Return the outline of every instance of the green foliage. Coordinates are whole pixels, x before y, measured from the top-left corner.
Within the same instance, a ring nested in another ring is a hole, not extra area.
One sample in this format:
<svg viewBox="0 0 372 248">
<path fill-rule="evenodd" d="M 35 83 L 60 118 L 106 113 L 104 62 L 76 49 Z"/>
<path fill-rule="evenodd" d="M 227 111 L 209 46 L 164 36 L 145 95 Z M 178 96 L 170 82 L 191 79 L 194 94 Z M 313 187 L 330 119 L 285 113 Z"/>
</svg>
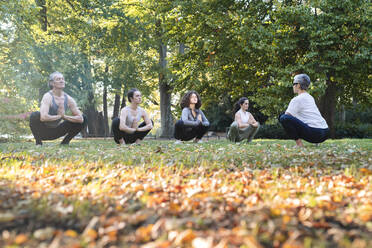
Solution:
<svg viewBox="0 0 372 248">
<path fill-rule="evenodd" d="M 10 139 L 18 139 L 22 135 L 28 134 L 30 133 L 28 125 L 29 125 L 29 120 L 28 118 L 32 110 L 35 106 L 32 104 L 26 102 L 25 99 L 10 97 L 5 97 L 0 95 L 0 135 L 6 135 L 0 138 L 5 140 Z"/>
<path fill-rule="evenodd" d="M 335 127 L 335 134 L 337 139 L 348 138 L 371 138 L 372 136 L 372 124 L 370 123 L 355 124 L 353 123 L 337 123 Z"/>
<path fill-rule="evenodd" d="M 342 115 L 344 112 L 345 116 L 345 120 L 343 120 L 347 123 L 357 124 L 364 123 L 372 123 L 372 109 L 363 107 L 363 105 L 359 104 L 355 104 L 357 105 L 348 108 L 340 109 L 337 116 L 336 115 L 336 120 L 338 120 L 342 123 Z"/>
<path fill-rule="evenodd" d="M 162 93 L 178 93 L 194 88 L 202 95 L 206 108 L 213 108 L 221 98 L 228 96 L 232 99 L 247 96 L 256 103 L 255 107 L 272 121 L 283 111 L 293 96 L 291 90 L 292 72 L 307 72 L 313 81 L 310 91 L 318 101 L 324 94 L 328 82 L 337 86 L 336 98 L 327 100 L 347 105 L 354 100 L 370 108 L 372 95 L 370 64 L 372 60 L 371 14 L 369 1 L 360 0 L 256 1 L 203 1 L 189 0 L 165 1 L 100 0 L 84 1 L 72 0 L 40 1 L 18 0 L 14 1 L 2 1 L 0 7 L 0 85 L 14 96 L 19 96 L 28 100 L 38 100 L 47 89 L 46 84 L 47 76 L 53 71 L 58 70 L 65 74 L 68 84 L 66 90 L 79 101 L 80 106 L 84 107 L 100 105 L 103 85 L 112 93 L 122 92 L 132 87 L 138 87 L 153 102 L 159 102 L 158 94 L 153 94 L 163 76 L 171 87 Z M 161 44 L 167 46 L 167 68 L 159 67 L 159 48 Z M 217 126 L 227 122 L 215 114 L 210 119 Z M 229 106 L 221 106 L 221 115 Z M 184 46 L 184 53 L 177 50 Z M 218 108 L 210 112 L 218 113 Z"/>
<path fill-rule="evenodd" d="M 292 96 L 291 88 L 292 74 L 296 72 L 307 72 L 313 81 L 311 92 L 317 100 L 325 93 L 327 79 L 338 85 L 337 97 L 342 102 L 349 102 L 354 98 L 371 105 L 370 94 L 371 85 L 366 83 L 371 79 L 367 64 L 371 64 L 371 41 L 368 37 L 371 20 L 368 1 L 330 1 L 308 1 L 304 2 L 288 1 L 255 1 L 248 3 L 244 1 L 224 1 L 217 5 L 213 5 L 213 1 L 181 1 L 179 7 L 175 10 L 173 26 L 174 42 L 182 42 L 186 45 L 185 54 L 177 56 L 171 61 L 174 74 L 179 76 L 174 88 L 194 88 L 213 102 L 225 95 L 230 95 L 235 98 L 245 95 L 252 95 L 252 99 L 262 108 L 262 112 L 273 119 L 282 112 Z"/>
<path fill-rule="evenodd" d="M 352 138 L 365 138 L 367 139 L 372 137 L 372 124 L 368 123 L 357 124 L 353 123 L 337 123 L 335 126 L 335 139 Z M 276 124 L 270 124 L 262 125 L 257 133 L 256 138 L 273 139 L 289 139 L 285 132 L 282 126 L 278 123 Z"/>
<path fill-rule="evenodd" d="M 255 137 L 256 138 L 275 139 L 288 139 L 287 135 L 284 130 L 280 123 L 276 123 L 278 124 L 273 124 L 261 125 L 261 126 L 258 132 Z"/>
</svg>

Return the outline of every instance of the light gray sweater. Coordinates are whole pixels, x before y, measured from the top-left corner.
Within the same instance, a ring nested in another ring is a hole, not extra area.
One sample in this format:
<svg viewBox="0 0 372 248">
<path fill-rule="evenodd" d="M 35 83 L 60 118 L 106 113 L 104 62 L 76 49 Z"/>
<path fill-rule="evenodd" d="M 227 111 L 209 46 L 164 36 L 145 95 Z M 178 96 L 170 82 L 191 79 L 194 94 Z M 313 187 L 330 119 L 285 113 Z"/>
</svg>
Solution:
<svg viewBox="0 0 372 248">
<path fill-rule="evenodd" d="M 210 124 L 209 122 L 202 111 L 203 110 L 197 109 L 195 109 L 196 115 L 195 119 L 193 115 L 192 116 L 192 111 L 190 108 L 186 107 L 184 109 L 183 107 L 181 119 L 184 123 L 185 126 L 192 126 L 192 127 L 200 125 L 200 123 L 204 126 L 209 126 Z M 202 121 L 201 123 L 200 120 L 198 118 L 199 115 L 201 115 Z"/>
</svg>

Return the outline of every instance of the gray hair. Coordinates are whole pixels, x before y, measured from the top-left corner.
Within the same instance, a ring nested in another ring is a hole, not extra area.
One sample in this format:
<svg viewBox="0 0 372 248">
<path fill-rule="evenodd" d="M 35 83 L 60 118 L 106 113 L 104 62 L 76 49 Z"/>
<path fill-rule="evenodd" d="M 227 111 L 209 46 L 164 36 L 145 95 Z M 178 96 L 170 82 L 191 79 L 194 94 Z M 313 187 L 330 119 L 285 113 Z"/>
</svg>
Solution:
<svg viewBox="0 0 372 248">
<path fill-rule="evenodd" d="M 54 80 L 57 75 L 62 75 L 63 77 L 63 74 L 57 71 L 56 71 L 52 73 L 51 73 L 49 77 L 48 85 L 50 89 L 53 89 L 53 86 L 51 84 Z"/>
<path fill-rule="evenodd" d="M 310 77 L 306 74 L 299 74 L 295 76 L 294 79 L 293 83 L 297 83 L 300 84 L 300 88 L 303 90 L 307 90 L 310 84 Z"/>
</svg>

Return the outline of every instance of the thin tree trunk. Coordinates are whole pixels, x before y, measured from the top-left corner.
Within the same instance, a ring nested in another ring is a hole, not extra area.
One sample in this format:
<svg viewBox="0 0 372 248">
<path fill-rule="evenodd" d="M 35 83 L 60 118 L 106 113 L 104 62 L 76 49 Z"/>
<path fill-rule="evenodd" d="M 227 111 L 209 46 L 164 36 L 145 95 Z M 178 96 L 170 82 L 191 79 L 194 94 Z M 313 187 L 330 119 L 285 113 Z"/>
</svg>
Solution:
<svg viewBox="0 0 372 248">
<path fill-rule="evenodd" d="M 346 121 L 346 113 L 345 106 L 343 105 L 341 106 L 340 117 L 340 121 L 343 123 L 347 122 Z"/>
<path fill-rule="evenodd" d="M 115 93 L 115 97 L 113 111 L 112 120 L 117 117 L 119 117 L 120 103 L 120 95 L 121 94 Z M 111 128 L 110 135 L 113 136 L 113 132 Z"/>
<path fill-rule="evenodd" d="M 39 20 L 40 20 L 41 28 L 44 32 L 46 32 L 48 28 L 47 10 L 46 5 L 46 0 L 36 0 L 36 3 L 40 8 L 41 6 Z"/>
<path fill-rule="evenodd" d="M 98 119 L 98 113 L 95 108 L 94 104 L 89 104 L 91 105 L 86 106 L 85 113 L 87 116 L 88 123 L 87 124 L 89 132 L 89 136 L 93 137 L 97 135 L 98 131 L 98 125 L 97 127 Z M 90 96 L 87 98 L 92 99 L 92 97 Z M 90 95 L 92 94 L 88 94 Z"/>
<path fill-rule="evenodd" d="M 108 116 L 108 112 L 107 95 L 107 84 L 109 80 L 108 78 L 109 68 L 109 67 L 106 63 L 104 78 L 104 83 L 103 102 L 103 136 L 108 138 L 109 134 Z"/>
<path fill-rule="evenodd" d="M 88 92 L 88 102 L 84 107 L 84 113 L 87 115 L 88 123 L 87 123 L 89 131 L 89 136 L 93 137 L 98 135 L 98 112 L 96 109 L 96 104 L 94 96 L 93 88 L 92 83 L 91 66 L 89 61 L 87 57 L 85 57 L 86 62 L 84 63 L 83 82 L 82 82 L 84 86 L 83 90 L 87 92 Z"/>
<path fill-rule="evenodd" d="M 36 4 L 40 7 L 39 14 L 39 20 L 41 28 L 45 33 L 48 29 L 47 11 L 46 4 L 46 0 L 36 0 Z M 46 88 L 44 84 L 39 89 L 39 99 L 40 103 L 43 96 L 46 91 L 45 88 Z M 44 70 L 47 68 L 43 68 Z"/>
<path fill-rule="evenodd" d="M 107 137 L 108 137 L 109 133 L 108 118 L 107 101 L 107 87 L 105 84 L 104 88 L 103 99 L 103 120 L 104 132 L 104 136 Z"/>
<path fill-rule="evenodd" d="M 184 54 L 184 51 L 185 47 L 184 43 L 180 43 L 179 48 L 179 52 L 180 54 Z"/>
<path fill-rule="evenodd" d="M 126 100 L 127 90 L 125 84 L 123 87 L 123 95 L 120 107 L 120 109 L 124 108 L 126 105 Z"/>
<path fill-rule="evenodd" d="M 112 119 L 119 116 L 120 100 L 120 94 L 116 93 L 115 96 L 114 104 L 113 113 Z"/>
<path fill-rule="evenodd" d="M 336 103 L 337 87 L 336 82 L 332 82 L 328 76 L 327 83 L 327 87 L 325 93 L 322 97 L 320 103 L 320 110 L 328 125 L 330 129 L 330 137 L 333 138 L 335 137 L 334 122 L 335 115 L 336 109 Z"/>
<path fill-rule="evenodd" d="M 159 19 L 156 24 L 157 28 L 157 34 L 159 41 L 159 46 L 158 50 L 159 54 L 159 63 L 160 67 L 159 76 L 159 81 L 160 101 L 161 123 L 161 129 L 159 137 L 170 138 L 173 136 L 173 131 L 174 127 L 173 118 L 171 111 L 171 93 L 172 89 L 167 81 L 166 69 L 167 71 L 167 59 L 166 61 L 167 53 L 167 45 L 163 43 L 162 36 L 161 26 L 161 22 Z"/>
</svg>

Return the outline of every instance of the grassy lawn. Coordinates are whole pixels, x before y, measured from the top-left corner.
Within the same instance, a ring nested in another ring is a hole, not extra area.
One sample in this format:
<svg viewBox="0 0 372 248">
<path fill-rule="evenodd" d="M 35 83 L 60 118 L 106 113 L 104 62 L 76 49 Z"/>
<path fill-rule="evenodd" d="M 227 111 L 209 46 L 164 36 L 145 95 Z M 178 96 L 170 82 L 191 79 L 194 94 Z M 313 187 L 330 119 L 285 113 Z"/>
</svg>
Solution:
<svg viewBox="0 0 372 248">
<path fill-rule="evenodd" d="M 251 144 L 233 144 L 224 140 L 210 140 L 203 144 L 190 143 L 174 145 L 174 141 L 158 140 L 145 140 L 141 146 L 118 146 L 109 140 L 75 140 L 68 146 L 60 146 L 58 142 L 45 142 L 42 147 L 36 147 L 33 142 L 0 143 L 0 247 L 183 247 L 367 247 L 372 247 L 372 139 L 354 139 L 330 140 L 318 146 L 306 143 L 304 148 L 294 148 L 294 141 L 272 140 L 256 140 Z"/>
</svg>

